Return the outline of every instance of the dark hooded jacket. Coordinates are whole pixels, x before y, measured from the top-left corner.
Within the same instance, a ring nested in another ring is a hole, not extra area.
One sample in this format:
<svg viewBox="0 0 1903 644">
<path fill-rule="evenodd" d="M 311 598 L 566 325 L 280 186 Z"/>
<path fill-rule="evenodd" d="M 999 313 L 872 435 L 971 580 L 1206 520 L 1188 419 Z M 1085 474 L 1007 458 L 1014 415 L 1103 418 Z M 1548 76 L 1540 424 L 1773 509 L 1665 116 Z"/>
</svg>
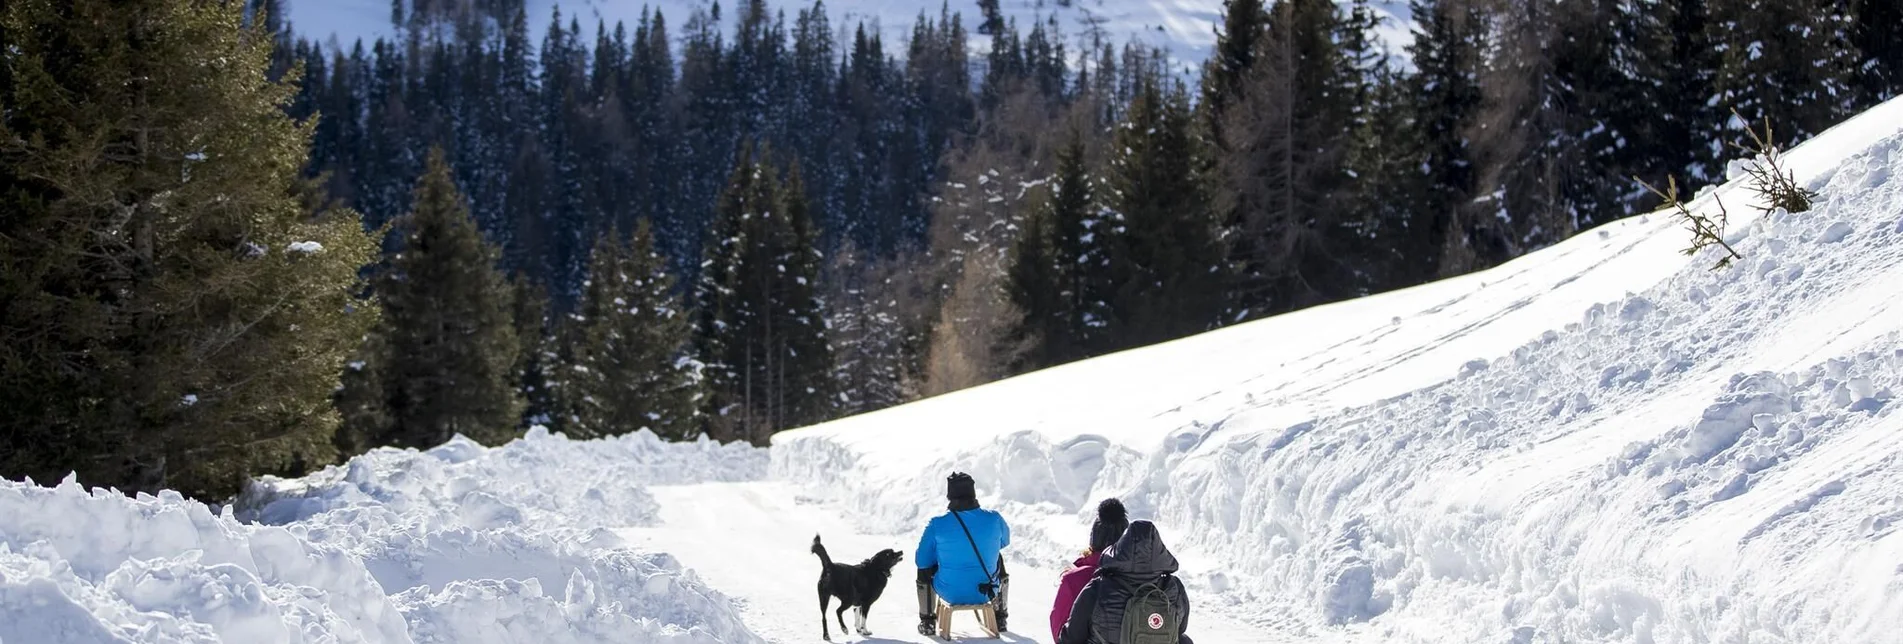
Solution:
<svg viewBox="0 0 1903 644">
<path fill-rule="evenodd" d="M 1096 575 L 1079 594 L 1056 644 L 1120 644 L 1124 609 L 1135 587 L 1163 575 L 1172 575 L 1167 583 L 1168 591 L 1182 611 L 1182 629 L 1186 632 L 1189 614 L 1189 604 L 1185 586 L 1172 576 L 1178 569 L 1178 562 L 1165 546 L 1154 525 L 1148 521 L 1135 521 L 1115 544 L 1102 555 Z M 1190 638 L 1179 632 L 1179 644 L 1193 644 Z"/>
</svg>

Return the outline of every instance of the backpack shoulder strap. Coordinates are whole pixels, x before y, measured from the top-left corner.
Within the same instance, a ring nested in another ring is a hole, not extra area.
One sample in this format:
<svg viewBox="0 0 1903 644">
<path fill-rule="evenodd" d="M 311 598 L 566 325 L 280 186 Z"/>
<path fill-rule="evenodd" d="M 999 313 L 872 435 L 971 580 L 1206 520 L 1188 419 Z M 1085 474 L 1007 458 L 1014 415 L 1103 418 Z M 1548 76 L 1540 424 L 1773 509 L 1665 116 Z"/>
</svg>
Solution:
<svg viewBox="0 0 1903 644">
<path fill-rule="evenodd" d="M 995 580 L 990 572 L 981 552 L 975 544 L 975 540 L 972 536 L 968 528 L 960 516 L 958 511 L 953 510 L 952 514 L 958 522 L 974 552 L 974 555 L 985 574 L 988 583 L 996 584 Z"/>
</svg>

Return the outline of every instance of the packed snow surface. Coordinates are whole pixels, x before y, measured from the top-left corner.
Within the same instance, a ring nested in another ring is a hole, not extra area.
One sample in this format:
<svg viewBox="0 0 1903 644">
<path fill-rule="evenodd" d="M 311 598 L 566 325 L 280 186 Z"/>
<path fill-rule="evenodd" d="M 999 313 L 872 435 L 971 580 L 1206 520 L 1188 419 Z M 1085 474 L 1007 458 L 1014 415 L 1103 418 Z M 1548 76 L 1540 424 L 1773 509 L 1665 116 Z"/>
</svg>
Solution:
<svg viewBox="0 0 1903 644">
<path fill-rule="evenodd" d="M 1728 269 L 1712 270 L 1716 254 L 1680 255 L 1689 235 L 1663 213 L 1613 223 L 1487 272 L 1296 313 L 1063 367 L 777 436 L 772 452 L 773 476 L 804 484 L 870 525 L 901 532 L 938 509 L 946 473 L 959 469 L 975 475 L 982 499 L 1024 527 L 1014 556 L 1050 566 L 1083 544 L 1096 500 L 1118 495 L 1136 516 L 1157 518 L 1167 542 L 1223 566 L 1185 568 L 1198 607 L 1232 611 L 1273 632 L 1320 640 L 1383 642 L 1895 642 L 1903 619 L 1903 449 L 1903 194 L 1903 101 L 1891 101 L 1789 152 L 1798 180 L 1822 194 L 1811 212 L 1757 214 L 1757 199 L 1743 180 L 1703 194 L 1693 207 L 1731 213 L 1729 243 L 1745 256 Z"/>
<path fill-rule="evenodd" d="M 1103 40 L 1116 45 L 1134 41 L 1166 50 L 1179 66 L 1199 67 L 1215 43 L 1214 30 L 1221 18 L 1222 0 L 1045 0 L 1000 0 L 1000 10 L 1007 20 L 1016 20 L 1021 33 L 1028 33 L 1034 23 L 1054 18 L 1074 54 L 1099 31 Z M 974 0 L 828 0 L 824 3 L 832 25 L 849 40 L 851 29 L 861 22 L 879 27 L 889 52 L 902 53 L 920 13 L 936 19 L 942 6 L 962 15 L 975 52 L 990 51 L 990 38 L 974 31 L 981 18 Z M 385 0 L 288 0 L 291 23 L 298 33 L 322 43 L 334 37 L 345 47 L 354 39 L 370 40 L 391 34 L 391 4 Z M 565 18 L 576 18 L 590 34 L 598 21 L 611 29 L 618 20 L 632 29 L 644 9 L 661 11 L 675 30 L 695 10 L 711 10 L 713 0 L 526 0 L 531 28 L 543 30 L 557 6 Z M 1413 24 L 1406 0 L 1375 0 L 1368 4 L 1384 19 L 1376 34 L 1394 56 L 1404 57 Z M 811 1 L 770 0 L 769 7 L 786 12 L 789 20 L 800 9 L 812 7 Z M 743 0 L 721 2 L 723 23 L 731 29 L 736 9 Z"/>
</svg>

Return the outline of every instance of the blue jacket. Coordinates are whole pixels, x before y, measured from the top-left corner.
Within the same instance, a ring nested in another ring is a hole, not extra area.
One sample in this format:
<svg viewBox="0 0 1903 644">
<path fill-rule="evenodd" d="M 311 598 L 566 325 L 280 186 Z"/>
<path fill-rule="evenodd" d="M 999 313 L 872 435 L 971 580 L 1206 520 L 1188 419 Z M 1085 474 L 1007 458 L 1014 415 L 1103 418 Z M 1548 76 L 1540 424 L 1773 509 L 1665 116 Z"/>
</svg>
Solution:
<svg viewBox="0 0 1903 644">
<path fill-rule="evenodd" d="M 936 593 L 948 603 L 955 605 L 983 604 L 987 599 L 980 591 L 979 584 L 988 583 L 987 571 L 995 579 L 1001 550 L 1010 543 L 1009 527 L 998 512 L 981 508 L 944 514 L 932 519 L 924 531 L 914 559 L 920 569 L 938 566 L 933 585 Z M 968 541 L 965 528 L 969 528 L 970 536 Z M 964 528 L 960 527 L 959 519 L 963 520 Z M 974 541 L 977 552 L 974 556 Z"/>
</svg>

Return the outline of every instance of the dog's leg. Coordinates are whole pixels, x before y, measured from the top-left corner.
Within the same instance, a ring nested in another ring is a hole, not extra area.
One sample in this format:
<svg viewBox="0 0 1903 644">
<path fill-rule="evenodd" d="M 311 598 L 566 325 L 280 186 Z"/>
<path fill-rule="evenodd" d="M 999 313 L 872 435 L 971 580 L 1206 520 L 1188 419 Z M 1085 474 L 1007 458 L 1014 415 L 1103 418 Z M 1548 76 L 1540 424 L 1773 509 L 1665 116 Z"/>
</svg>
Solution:
<svg viewBox="0 0 1903 644">
<path fill-rule="evenodd" d="M 842 600 L 842 603 L 837 610 L 837 618 L 840 626 L 843 632 L 850 632 L 844 617 L 845 612 L 850 608 Z"/>
<path fill-rule="evenodd" d="M 856 609 L 857 613 L 857 632 L 863 637 L 868 637 L 872 634 L 867 625 L 867 613 L 870 607 L 861 606 Z"/>
<path fill-rule="evenodd" d="M 830 641 L 830 634 L 828 621 L 825 617 L 827 611 L 829 607 L 830 597 L 823 581 L 818 586 L 818 591 L 822 629 L 822 636 L 824 640 Z"/>
</svg>

